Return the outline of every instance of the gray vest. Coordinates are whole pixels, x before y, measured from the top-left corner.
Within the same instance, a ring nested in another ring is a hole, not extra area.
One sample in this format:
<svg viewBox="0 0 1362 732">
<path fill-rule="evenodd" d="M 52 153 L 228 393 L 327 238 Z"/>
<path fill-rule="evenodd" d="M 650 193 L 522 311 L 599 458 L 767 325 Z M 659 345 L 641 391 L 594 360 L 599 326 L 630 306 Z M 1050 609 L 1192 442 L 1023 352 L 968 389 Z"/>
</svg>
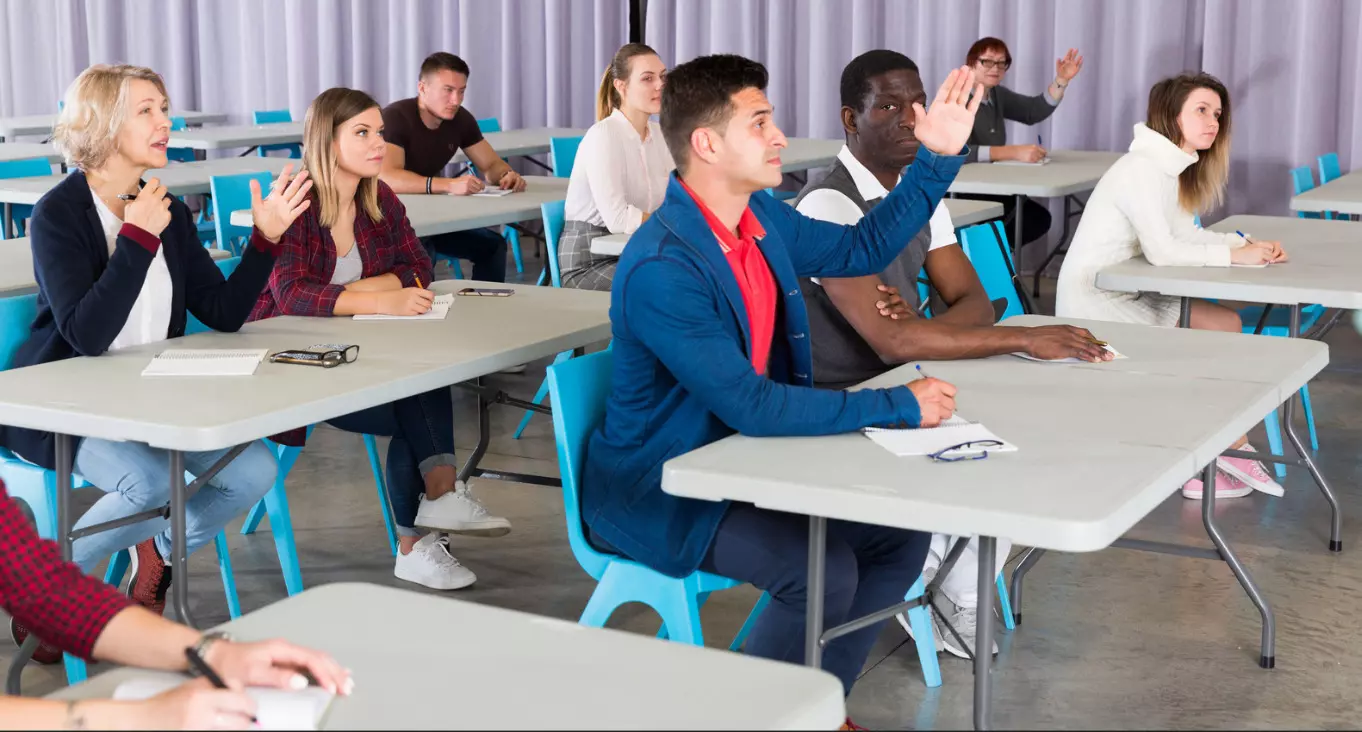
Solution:
<svg viewBox="0 0 1362 732">
<path fill-rule="evenodd" d="M 807 278 L 800 282 L 810 321 L 815 384 L 820 387 L 841 388 L 869 379 L 886 371 L 888 367 L 842 315 L 823 288 Z M 901 296 L 915 309 L 920 305 L 917 280 L 922 270 L 931 242 L 930 224 L 922 228 L 897 257 L 879 276 L 886 284 L 898 288 Z M 867 213 L 883 199 L 863 200 L 848 169 L 838 159 L 824 177 L 805 186 L 796 200 L 796 205 L 813 190 L 831 189 L 843 194 Z"/>
</svg>

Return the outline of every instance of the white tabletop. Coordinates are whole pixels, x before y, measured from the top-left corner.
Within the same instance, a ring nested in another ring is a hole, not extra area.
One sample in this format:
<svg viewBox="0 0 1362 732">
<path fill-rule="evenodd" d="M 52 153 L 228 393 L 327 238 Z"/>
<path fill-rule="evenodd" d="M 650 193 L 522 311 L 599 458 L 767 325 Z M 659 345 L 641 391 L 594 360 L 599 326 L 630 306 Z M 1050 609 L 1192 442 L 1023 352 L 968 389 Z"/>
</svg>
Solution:
<svg viewBox="0 0 1362 732">
<path fill-rule="evenodd" d="M 211 176 L 243 174 L 261 172 L 277 173 L 292 162 L 296 171 L 302 161 L 282 158 L 263 158 L 256 156 L 247 156 L 180 163 L 172 163 L 165 168 L 149 170 L 143 177 L 147 180 L 158 178 L 171 194 L 179 196 L 209 193 Z M 26 178 L 0 179 L 0 203 L 33 204 L 65 178 L 66 174 Z"/>
<path fill-rule="evenodd" d="M 57 114 L 41 114 L 0 118 L 0 137 L 5 138 L 30 135 L 50 135 L 57 119 Z M 172 115 L 183 117 L 189 126 L 224 122 L 228 116 L 223 113 L 211 113 L 188 110 L 184 111 L 172 110 Z"/>
<path fill-rule="evenodd" d="M 663 487 L 669 493 L 698 499 L 746 501 L 774 510 L 957 535 L 989 535 L 1044 549 L 1089 551 L 1106 548 L 1327 364 L 1327 346 L 1319 342 L 1029 316 L 1007 324 L 1074 323 L 1087 326 L 1130 358 L 1107 364 L 1064 365 L 1029 362 L 1011 356 L 924 364 L 928 373 L 958 386 L 958 407 L 966 418 L 980 422 L 1021 449 L 976 461 L 938 464 L 925 457 L 896 457 L 858 433 L 814 438 L 765 438 L 731 437 L 672 460 L 664 466 Z M 914 379 L 913 365 L 903 366 L 866 384 L 888 387 Z M 1242 354 L 1243 360 L 1228 364 L 1227 353 Z"/>
<path fill-rule="evenodd" d="M 840 140 L 831 140 L 808 138 L 787 138 L 787 148 L 781 150 L 782 173 L 795 173 L 831 165 L 845 143 Z"/>
<path fill-rule="evenodd" d="M 1002 205 L 994 202 L 963 199 L 945 199 L 944 202 L 950 214 L 954 227 L 958 229 L 988 220 L 1001 217 L 1004 210 Z M 621 256 L 630 235 L 626 234 L 611 234 L 592 239 L 590 249 L 592 253 L 610 256 Z M 795 198 L 786 199 L 787 204 L 794 205 Z"/>
<path fill-rule="evenodd" d="M 585 135 L 587 130 L 579 128 L 527 128 L 485 133 L 484 138 L 498 155 L 504 158 L 520 156 L 542 155 L 550 152 L 550 139 L 561 137 L 580 137 Z M 464 162 L 468 160 L 464 151 L 460 150 L 451 162 Z"/>
<path fill-rule="evenodd" d="M 303 136 L 303 123 L 299 122 L 223 126 L 175 131 L 170 132 L 169 146 L 174 147 L 186 147 L 207 150 L 214 150 L 276 144 L 301 143 Z"/>
<path fill-rule="evenodd" d="M 400 194 L 399 198 L 406 208 L 408 218 L 418 237 L 541 219 L 541 204 L 565 200 L 569 179 L 543 176 L 525 176 L 527 186 L 525 191 L 498 197 L 454 196 L 439 194 Z M 232 213 L 229 221 L 235 226 L 249 226 L 253 224 L 250 210 L 240 210 Z"/>
<path fill-rule="evenodd" d="M 0 163 L 18 160 L 37 158 L 45 158 L 51 163 L 62 163 L 63 157 L 51 143 L 14 142 L 0 143 Z"/>
<path fill-rule="evenodd" d="M 1049 152 L 1051 162 L 1044 165 L 1015 165 L 992 163 L 970 163 L 962 167 L 949 189 L 952 194 L 1021 195 L 1038 198 L 1067 196 L 1090 191 L 1121 154 L 1112 152 L 1053 150 Z"/>
<path fill-rule="evenodd" d="M 1333 211 L 1345 214 L 1362 214 L 1362 172 L 1353 172 L 1304 193 L 1294 196 L 1290 201 L 1290 210 L 1297 211 L 1317 212 L 1324 211 Z"/>
<path fill-rule="evenodd" d="M 111 352 L 97 358 L 77 358 L 0 373 L 0 424 L 115 440 L 135 440 L 168 449 L 195 451 L 220 449 L 453 384 L 610 338 L 609 293 L 450 279 L 430 285 L 434 291 L 448 292 L 467 287 L 513 287 L 517 293 L 510 297 L 456 297 L 446 320 L 413 322 L 355 321 L 349 318 L 280 317 L 248 324 L 238 334 L 208 333 Z M 252 377 L 141 377 L 141 372 L 156 354 L 168 348 L 266 348 L 273 352 L 325 343 L 361 345 L 357 362 L 330 369 L 263 362 Z"/>
<path fill-rule="evenodd" d="M 334 700 L 322 729 L 751 729 L 756 730 L 837 729 L 846 716 L 840 683 L 827 672 L 618 631 L 586 628 L 570 622 L 434 595 L 359 583 L 338 583 L 315 587 L 221 626 L 237 639 L 252 641 L 279 637 L 328 652 L 353 673 L 354 695 Z M 110 698 L 119 683 L 129 678 L 170 675 L 120 668 L 52 695 L 58 699 Z M 396 673 L 433 650 L 449 654 L 436 673 Z M 395 618 L 419 618 L 421 622 L 391 622 Z"/>
<path fill-rule="evenodd" d="M 36 291 L 36 283 L 34 279 L 30 241 L 27 237 L 0 240 L 0 298 L 31 293 Z"/>
<path fill-rule="evenodd" d="M 1362 309 L 1362 223 L 1284 217 L 1239 215 L 1228 218 L 1211 226 L 1211 230 L 1223 232 L 1241 231 L 1254 238 L 1280 241 L 1289 257 L 1288 262 L 1263 268 L 1222 267 L 1155 267 L 1141 256 L 1104 269 L 1097 274 L 1096 285 L 1103 289 L 1127 292 L 1153 292 L 1171 296 L 1209 298 L 1287 305 L 1313 303 L 1333 308 Z"/>
</svg>

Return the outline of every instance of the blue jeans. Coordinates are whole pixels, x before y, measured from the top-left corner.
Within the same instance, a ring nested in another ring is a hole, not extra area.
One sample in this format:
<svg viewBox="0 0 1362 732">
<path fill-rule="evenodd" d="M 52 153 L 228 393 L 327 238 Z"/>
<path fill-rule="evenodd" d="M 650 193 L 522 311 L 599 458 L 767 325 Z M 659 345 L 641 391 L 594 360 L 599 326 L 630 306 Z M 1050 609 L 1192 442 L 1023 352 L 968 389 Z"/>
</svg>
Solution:
<svg viewBox="0 0 1362 732">
<path fill-rule="evenodd" d="M 418 536 L 414 525 L 425 486 L 423 476 L 433 468 L 443 465 L 455 466 L 452 398 L 446 387 L 330 420 L 328 424 L 348 432 L 390 437 L 386 462 L 387 491 L 398 533 L 404 536 Z"/>
<path fill-rule="evenodd" d="M 494 230 L 483 228 L 441 234 L 423 238 L 422 241 L 429 252 L 442 254 L 471 261 L 473 265 L 471 275 L 472 279 L 494 282 L 505 282 L 506 272 L 507 243 L 503 237 Z"/>
<path fill-rule="evenodd" d="M 81 441 L 73 464 L 81 476 L 107 493 L 74 524 L 77 529 L 164 506 L 169 502 L 169 452 L 140 443 L 87 438 Z M 267 493 L 274 484 L 277 468 L 276 459 L 262 442 L 256 441 L 217 474 L 211 482 L 189 497 L 186 505 L 188 554 L 213 541 L 231 519 L 246 512 Z M 156 518 L 78 539 L 73 544 L 73 561 L 87 572 L 100 562 L 118 551 L 154 537 L 158 551 L 167 559 L 172 554 L 169 519 Z M 229 450 L 183 454 L 185 470 L 191 474 L 204 473 Z"/>
</svg>

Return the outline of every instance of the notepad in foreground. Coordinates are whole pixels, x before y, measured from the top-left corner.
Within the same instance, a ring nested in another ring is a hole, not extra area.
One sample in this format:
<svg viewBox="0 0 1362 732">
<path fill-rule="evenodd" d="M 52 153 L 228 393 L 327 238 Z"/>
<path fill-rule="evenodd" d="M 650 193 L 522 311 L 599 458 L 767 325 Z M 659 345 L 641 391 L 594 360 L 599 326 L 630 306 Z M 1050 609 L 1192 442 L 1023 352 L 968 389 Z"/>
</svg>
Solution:
<svg viewBox="0 0 1362 732">
<path fill-rule="evenodd" d="M 271 730 L 318 730 L 334 695 L 322 688 L 313 686 L 299 691 L 292 691 L 269 688 L 251 687 L 245 691 L 257 704 L 258 729 Z M 112 698 L 122 701 L 137 701 L 146 699 L 174 688 L 185 681 L 180 678 L 168 676 L 134 678 L 117 685 Z"/>
<path fill-rule="evenodd" d="M 1081 359 L 1075 357 L 1056 359 L 1040 359 L 1023 352 L 1015 352 L 1010 354 L 1027 360 L 1045 363 L 1090 363 Z M 1129 358 L 1109 345 L 1103 347 L 1113 355 L 1113 360 L 1119 360 Z"/>
<path fill-rule="evenodd" d="M 405 321 L 416 320 L 442 320 L 446 318 L 454 300 L 454 295 L 449 293 L 434 296 L 431 309 L 422 315 L 406 316 L 375 314 L 354 315 L 353 320 L 401 320 Z"/>
<path fill-rule="evenodd" d="M 252 376 L 268 353 L 268 349 L 168 349 L 157 355 L 142 372 L 142 376 Z"/>
<path fill-rule="evenodd" d="M 1001 439 L 983 425 L 966 421 L 956 416 L 936 428 L 892 429 L 866 428 L 863 433 L 874 442 L 897 456 L 922 456 L 934 454 L 969 442 L 994 441 L 1002 443 L 1000 447 L 982 448 L 992 452 L 1014 452 L 1017 447 Z"/>
<path fill-rule="evenodd" d="M 511 194 L 515 191 L 509 189 L 493 188 L 486 188 L 476 193 L 470 195 L 473 197 L 500 197 Z"/>
<path fill-rule="evenodd" d="M 1051 162 L 1051 158 L 1047 157 L 1043 157 L 1040 161 L 1034 162 L 1015 160 L 993 161 L 993 164 L 997 165 L 1012 166 L 1035 166 L 1046 165 Z"/>
</svg>

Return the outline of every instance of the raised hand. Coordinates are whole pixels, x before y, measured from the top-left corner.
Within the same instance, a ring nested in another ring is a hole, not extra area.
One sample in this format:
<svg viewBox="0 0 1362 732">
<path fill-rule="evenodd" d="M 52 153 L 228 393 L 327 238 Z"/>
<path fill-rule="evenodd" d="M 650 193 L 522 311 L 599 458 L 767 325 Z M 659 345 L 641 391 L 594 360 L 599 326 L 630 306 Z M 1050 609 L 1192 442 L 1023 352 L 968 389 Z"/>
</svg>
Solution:
<svg viewBox="0 0 1362 732">
<path fill-rule="evenodd" d="M 288 164 L 271 185 L 270 195 L 262 200 L 260 185 L 254 178 L 249 183 L 251 194 L 251 208 L 254 227 L 271 243 L 276 243 L 299 215 L 309 207 L 311 202 L 308 197 L 312 184 L 305 170 L 291 177 L 293 166 Z"/>
<path fill-rule="evenodd" d="M 940 88 L 929 110 L 925 110 L 919 102 L 913 104 L 916 123 L 915 134 L 920 143 L 935 153 L 945 155 L 958 155 L 970 136 L 978 107 L 984 97 L 983 84 L 976 84 L 973 73 L 967 66 L 952 70 Z M 969 97 L 973 87 L 973 98 Z"/>
<path fill-rule="evenodd" d="M 1083 60 L 1082 56 L 1078 54 L 1076 49 L 1070 48 L 1065 56 L 1056 61 L 1056 76 L 1066 84 L 1070 81 L 1081 71 Z"/>
</svg>

